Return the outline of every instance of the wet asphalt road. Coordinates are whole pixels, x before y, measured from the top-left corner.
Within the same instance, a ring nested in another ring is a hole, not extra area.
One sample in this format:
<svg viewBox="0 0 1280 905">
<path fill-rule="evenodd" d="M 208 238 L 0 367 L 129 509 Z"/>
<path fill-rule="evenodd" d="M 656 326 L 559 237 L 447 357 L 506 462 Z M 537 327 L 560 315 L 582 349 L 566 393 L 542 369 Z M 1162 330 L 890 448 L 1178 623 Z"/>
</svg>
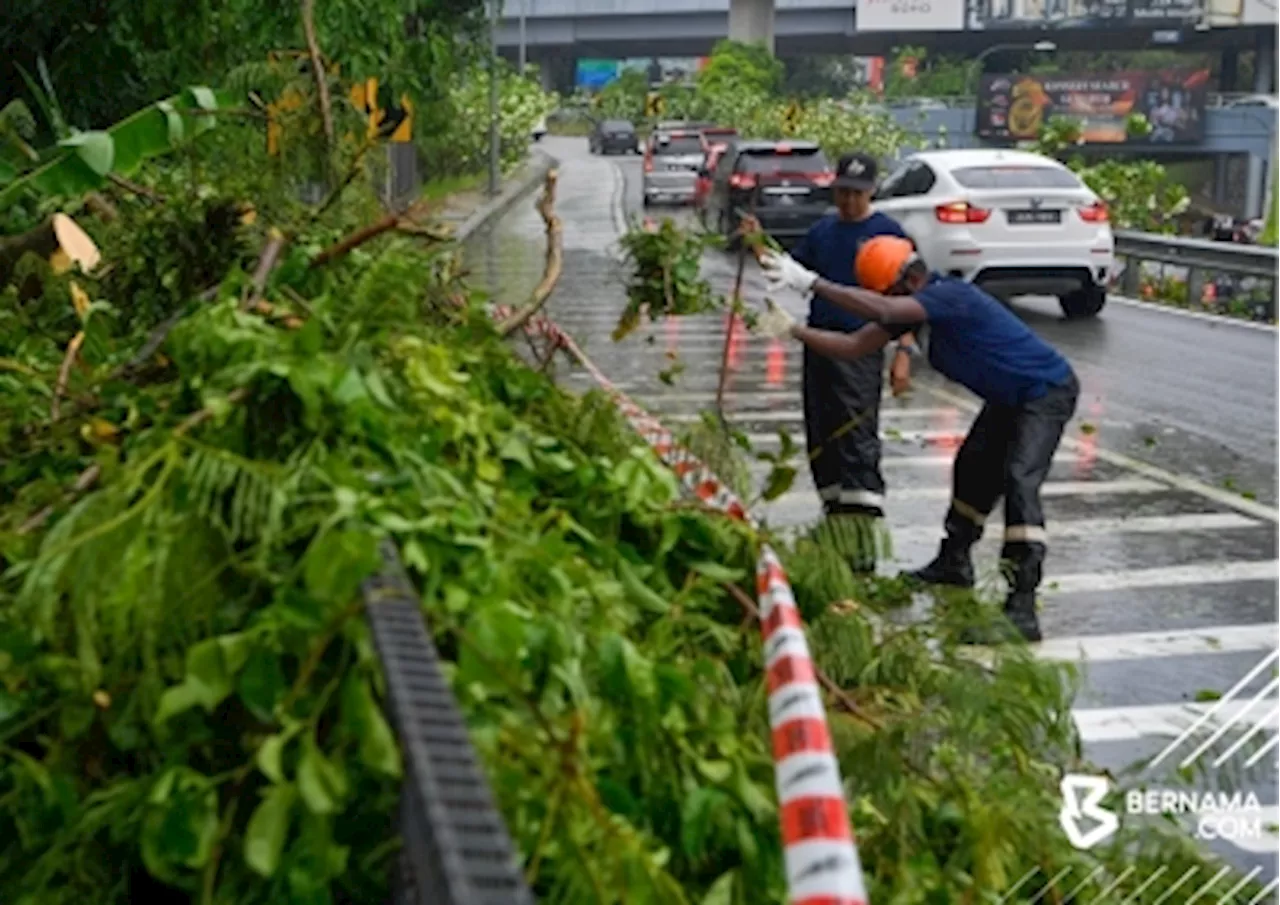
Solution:
<svg viewBox="0 0 1280 905">
<path fill-rule="evenodd" d="M 1085 687 L 1074 709 L 1089 759 L 1115 771 L 1165 750 L 1155 780 L 1196 752 L 1198 742 L 1219 725 L 1231 724 L 1214 747 L 1193 762 L 1210 765 L 1249 729 L 1259 730 L 1209 773 L 1226 775 L 1277 734 L 1277 681 L 1276 333 L 1113 301 L 1095 322 L 1066 323 L 1050 300 L 1016 301 L 1018 314 L 1073 361 L 1083 386 L 1080 409 L 1043 489 L 1051 539 L 1042 610 L 1042 657 L 1087 662 Z M 565 270 L 548 309 L 622 389 L 676 428 L 713 404 L 723 342 L 723 316 L 687 318 L 645 327 L 618 345 L 608 339 L 626 297 L 616 239 L 626 217 L 640 215 L 640 160 L 590 157 L 582 139 L 549 139 L 545 149 L 561 161 L 557 211 L 564 223 Z M 888 517 L 895 541 L 890 573 L 933 554 L 949 497 L 950 460 L 977 408 L 972 395 L 918 365 L 911 394 L 885 401 L 882 413 Z M 798 344 L 739 337 L 732 347 L 728 402 L 730 417 L 762 450 L 777 446 L 776 432 L 786 430 L 803 446 Z M 477 279 L 507 299 L 523 299 L 541 276 L 544 237 L 530 197 L 468 246 L 468 262 Z M 1276 878 L 1277 836 L 1205 844 L 1259 878 Z M 756 510 L 779 527 L 811 523 L 821 512 L 810 480 L 803 474 L 789 493 Z M 1268 823 L 1277 824 L 1277 749 L 1270 746 L 1246 772 L 1244 789 L 1256 791 Z M 712 252 L 703 268 L 717 290 L 730 293 L 737 263 L 731 254 Z M 997 523 L 977 550 L 978 569 L 994 582 L 1000 530 Z M 743 298 L 758 303 L 765 289 L 758 268 L 748 265 Z M 685 368 L 670 387 L 656 377 L 675 356 Z M 1204 721 L 1203 714 L 1214 694 L 1230 698 Z M 799 297 L 777 300 L 798 316 L 806 306 Z M 688 211 L 652 209 L 648 213 L 688 221 Z M 577 372 L 564 378 L 571 387 L 586 388 L 590 379 Z M 1198 901 L 1217 901 L 1223 888 Z"/>
</svg>

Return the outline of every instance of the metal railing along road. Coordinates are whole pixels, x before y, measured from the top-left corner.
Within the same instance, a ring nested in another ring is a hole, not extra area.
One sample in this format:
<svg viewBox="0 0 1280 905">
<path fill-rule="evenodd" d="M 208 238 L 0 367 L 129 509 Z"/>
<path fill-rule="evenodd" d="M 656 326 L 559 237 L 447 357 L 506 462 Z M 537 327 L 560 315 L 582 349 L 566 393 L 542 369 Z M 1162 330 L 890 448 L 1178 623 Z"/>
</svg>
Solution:
<svg viewBox="0 0 1280 905">
<path fill-rule="evenodd" d="M 1141 298 L 1144 269 L 1147 264 L 1176 267 L 1180 279 L 1185 282 L 1187 300 L 1193 304 L 1204 298 L 1206 286 L 1224 279 L 1234 292 L 1247 293 L 1260 308 L 1261 319 L 1274 320 L 1276 316 L 1277 267 L 1280 263 L 1280 252 L 1274 247 L 1238 244 L 1123 230 L 1115 230 L 1115 255 L 1126 262 L 1120 278 L 1120 290 L 1125 296 Z"/>
</svg>

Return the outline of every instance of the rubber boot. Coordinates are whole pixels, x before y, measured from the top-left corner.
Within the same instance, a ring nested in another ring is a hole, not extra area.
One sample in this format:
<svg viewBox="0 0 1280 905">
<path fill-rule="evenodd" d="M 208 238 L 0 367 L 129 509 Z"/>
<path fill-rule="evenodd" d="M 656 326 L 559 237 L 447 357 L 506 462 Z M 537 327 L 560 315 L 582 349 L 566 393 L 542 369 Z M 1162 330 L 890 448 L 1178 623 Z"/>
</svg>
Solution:
<svg viewBox="0 0 1280 905">
<path fill-rule="evenodd" d="M 1004 607 L 1004 614 L 1027 642 L 1039 642 L 1042 638 L 1036 610 L 1036 592 L 1042 580 L 1043 562 L 1047 550 L 1042 543 L 1006 543 L 1002 553 L 1010 588 Z"/>
<path fill-rule="evenodd" d="M 973 541 L 960 538 L 955 535 L 949 535 L 942 541 L 938 555 L 930 562 L 921 568 L 903 573 L 905 577 L 929 585 L 943 585 L 964 588 L 972 588 L 976 582 L 970 552 Z"/>
<path fill-rule="evenodd" d="M 1004 607 L 1004 614 L 1009 620 L 1025 641 L 1032 643 L 1041 642 L 1042 636 L 1036 610 L 1036 598 L 1034 592 L 1018 591 L 1012 591 L 1007 597 Z"/>
</svg>

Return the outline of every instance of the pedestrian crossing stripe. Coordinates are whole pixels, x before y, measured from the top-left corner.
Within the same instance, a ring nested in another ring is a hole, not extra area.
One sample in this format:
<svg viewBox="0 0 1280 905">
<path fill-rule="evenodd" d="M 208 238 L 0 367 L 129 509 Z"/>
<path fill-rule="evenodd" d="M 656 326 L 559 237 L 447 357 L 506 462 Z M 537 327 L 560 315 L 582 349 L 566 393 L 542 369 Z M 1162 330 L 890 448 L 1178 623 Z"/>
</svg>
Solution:
<svg viewBox="0 0 1280 905">
<path fill-rule="evenodd" d="M 1041 497 L 1049 497 L 1133 494 L 1150 494 L 1168 491 L 1168 488 L 1156 482 L 1140 478 L 1102 481 L 1048 481 L 1041 486 Z M 895 500 L 907 499 L 918 500 L 950 500 L 952 493 L 951 488 L 947 486 L 915 487 L 890 488 L 886 495 L 889 505 Z M 815 492 L 811 489 L 785 493 L 772 501 L 761 505 L 770 509 L 804 507 L 814 507 L 818 501 Z"/>
<path fill-rule="evenodd" d="M 731 427 L 739 426 L 734 422 L 751 423 L 763 423 L 776 422 L 794 424 L 799 429 L 803 428 L 804 417 L 802 411 L 751 411 L 734 410 L 728 413 Z M 908 418 L 949 418 L 954 419 L 957 414 L 954 409 L 940 408 L 905 408 L 899 409 L 882 407 L 879 413 L 880 421 Z M 668 413 L 662 416 L 663 422 L 678 423 L 696 423 L 707 417 L 701 412 Z M 948 434 L 956 433 L 950 430 Z"/>
<path fill-rule="evenodd" d="M 1240 530 L 1265 527 L 1265 523 L 1234 513 L 1205 513 L 1050 521 L 1046 528 L 1050 539 L 1086 537 L 1109 534 L 1122 534 L 1189 533 L 1203 531 Z M 942 538 L 941 526 L 928 527 L 892 528 L 895 543 L 931 543 Z M 1003 530 L 1002 522 L 988 521 L 983 539 L 980 543 L 1000 541 Z"/>
<path fill-rule="evenodd" d="M 1267 624 L 1213 626 L 1204 628 L 1051 638 L 1046 639 L 1032 648 L 1036 657 L 1042 660 L 1060 662 L 1096 663 L 1210 654 L 1225 654 L 1273 650 L 1277 645 L 1276 626 Z"/>
<path fill-rule="evenodd" d="M 1236 561 L 1201 563 L 1140 569 L 1130 569 L 1058 576 L 1048 580 L 1044 588 L 1046 592 L 1069 593 L 1104 592 L 1136 588 L 1171 587 L 1206 584 L 1224 584 L 1248 581 L 1274 581 L 1280 576 L 1277 561 L 1273 559 L 1256 561 Z"/>
<path fill-rule="evenodd" d="M 1222 705 L 1207 723 L 1216 728 L 1226 722 L 1241 729 L 1280 727 L 1269 726 L 1270 709 L 1276 705 L 1276 700 L 1243 700 L 1222 702 L 1144 705 L 1091 708 L 1074 708 L 1072 712 L 1082 739 L 1085 743 L 1132 741 L 1146 737 L 1177 737 L 1218 704 Z"/>
</svg>

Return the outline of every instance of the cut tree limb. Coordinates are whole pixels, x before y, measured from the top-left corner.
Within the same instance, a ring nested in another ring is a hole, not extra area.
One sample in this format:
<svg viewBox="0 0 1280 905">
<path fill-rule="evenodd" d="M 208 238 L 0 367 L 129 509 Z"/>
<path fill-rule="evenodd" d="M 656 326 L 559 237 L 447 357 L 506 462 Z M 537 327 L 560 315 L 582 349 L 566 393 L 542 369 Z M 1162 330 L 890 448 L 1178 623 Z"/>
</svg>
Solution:
<svg viewBox="0 0 1280 905">
<path fill-rule="evenodd" d="M 0 286 L 8 283 L 17 264 L 24 254 L 33 253 L 48 260 L 56 272 L 65 272 L 75 262 L 86 272 L 90 272 L 101 261 L 101 255 L 95 243 L 71 217 L 58 212 L 39 225 L 25 233 L 10 237 L 0 237 Z"/>
<path fill-rule="evenodd" d="M 51 405 L 51 419 L 56 421 L 59 416 L 61 399 L 65 392 L 69 379 L 70 372 L 85 338 L 83 330 L 77 332 L 68 345 L 58 373 Z"/>
<path fill-rule="evenodd" d="M 247 310 L 256 302 L 260 300 L 270 275 L 278 263 L 281 254 L 287 243 L 288 239 L 280 230 L 272 228 L 252 277 L 251 291 L 247 292 L 241 302 L 241 310 Z"/>
<path fill-rule="evenodd" d="M 314 0 L 301 0 L 301 13 L 303 27 L 313 74 L 316 83 L 324 131 L 328 150 L 332 151 L 335 140 L 334 123 L 328 87 L 319 48 L 314 22 Z"/>
<path fill-rule="evenodd" d="M 414 204 L 407 212 L 389 214 L 377 221 L 352 233 L 320 252 L 311 262 L 310 269 L 316 269 L 344 256 L 360 245 L 398 227 L 405 221 L 412 222 L 423 209 L 422 203 Z"/>
<path fill-rule="evenodd" d="M 546 225 L 547 245 L 543 278 L 535 288 L 528 303 L 498 327 L 499 335 L 505 338 L 522 328 L 547 302 L 560 276 L 563 267 L 562 224 L 553 211 L 558 174 L 557 170 L 553 169 L 546 174 L 543 193 L 536 206 Z"/>
</svg>

